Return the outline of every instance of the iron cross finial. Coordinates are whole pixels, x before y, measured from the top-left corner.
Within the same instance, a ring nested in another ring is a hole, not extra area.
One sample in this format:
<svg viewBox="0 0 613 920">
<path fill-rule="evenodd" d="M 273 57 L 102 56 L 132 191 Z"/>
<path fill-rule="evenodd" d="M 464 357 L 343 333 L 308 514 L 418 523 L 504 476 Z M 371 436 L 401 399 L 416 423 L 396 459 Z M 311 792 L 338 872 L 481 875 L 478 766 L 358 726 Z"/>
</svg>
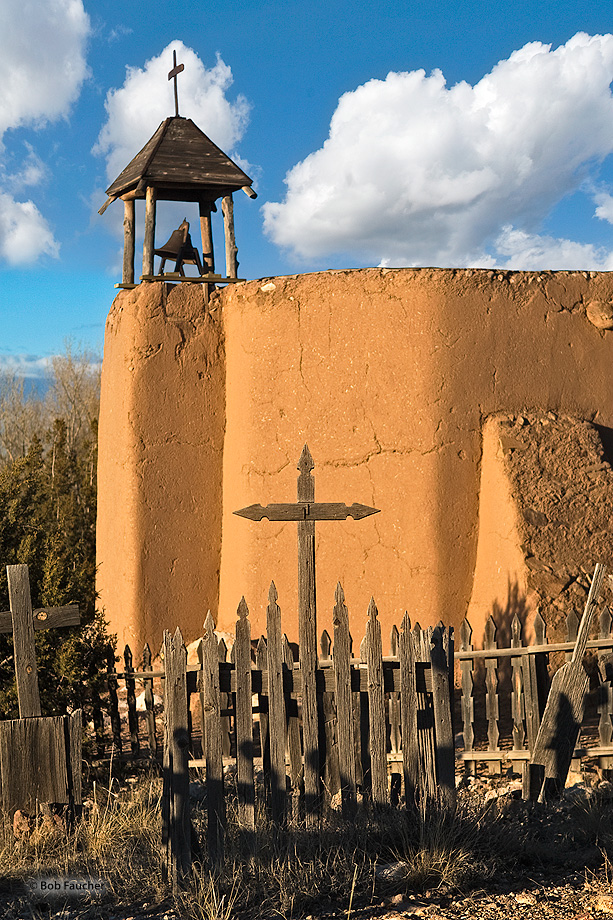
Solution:
<svg viewBox="0 0 613 920">
<path fill-rule="evenodd" d="M 177 66 L 177 60 L 176 51 L 173 51 L 173 68 L 168 75 L 168 80 L 174 79 L 175 114 L 177 118 L 179 115 L 178 99 L 177 76 L 184 70 L 184 66 L 182 63 Z"/>
</svg>

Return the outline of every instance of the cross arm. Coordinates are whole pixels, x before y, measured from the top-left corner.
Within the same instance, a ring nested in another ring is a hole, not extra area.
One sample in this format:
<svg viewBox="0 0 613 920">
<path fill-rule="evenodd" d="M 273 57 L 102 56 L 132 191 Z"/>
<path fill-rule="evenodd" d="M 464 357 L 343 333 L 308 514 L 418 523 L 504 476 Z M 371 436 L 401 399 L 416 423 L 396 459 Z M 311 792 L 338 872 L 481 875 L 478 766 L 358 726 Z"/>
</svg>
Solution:
<svg viewBox="0 0 613 920">
<path fill-rule="evenodd" d="M 68 605 L 68 606 L 53 608 L 41 608 L 33 611 L 33 624 L 34 630 L 40 630 L 65 626 L 80 625 L 80 614 L 78 605 Z M 13 629 L 11 611 L 6 612 L 0 612 L 0 634 L 10 634 Z"/>
<path fill-rule="evenodd" d="M 298 503 L 272 503 L 265 506 L 254 504 L 233 512 L 237 515 L 255 521 L 260 521 L 265 517 L 271 521 L 333 521 L 344 520 L 348 517 L 358 520 L 376 513 L 380 510 L 358 503 L 354 503 L 349 506 L 343 503 L 296 502 Z"/>
</svg>

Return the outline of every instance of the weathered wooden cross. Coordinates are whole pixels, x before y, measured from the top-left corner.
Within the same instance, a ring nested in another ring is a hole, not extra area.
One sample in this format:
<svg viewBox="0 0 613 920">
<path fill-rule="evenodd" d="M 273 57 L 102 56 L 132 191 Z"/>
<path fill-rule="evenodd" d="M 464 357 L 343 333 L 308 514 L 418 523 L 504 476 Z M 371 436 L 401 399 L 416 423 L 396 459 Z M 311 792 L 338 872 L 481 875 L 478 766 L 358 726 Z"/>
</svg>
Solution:
<svg viewBox="0 0 613 920">
<path fill-rule="evenodd" d="M 37 803 L 70 803 L 77 807 L 81 805 L 81 709 L 68 716 L 42 718 L 41 713 L 34 638 L 34 630 L 80 624 L 79 608 L 75 605 L 32 610 L 28 565 L 6 566 L 11 611 L 0 613 L 0 633 L 13 633 L 14 658 L 20 719 L 0 722 L 0 771 L 3 805 L 8 812 L 14 812 L 16 808 L 31 808 Z"/>
<path fill-rule="evenodd" d="M 175 114 L 177 118 L 179 116 L 178 97 L 177 76 L 184 70 L 184 66 L 182 63 L 177 65 L 176 51 L 173 51 L 173 68 L 168 75 L 168 80 L 174 79 Z"/>
<path fill-rule="evenodd" d="M 378 512 L 378 509 L 355 503 L 349 507 L 343 503 L 315 503 L 315 480 L 312 474 L 314 463 L 306 443 L 298 464 L 297 503 L 275 503 L 264 506 L 255 504 L 234 512 L 238 515 L 259 522 L 265 517 L 270 521 L 296 521 L 298 525 L 298 598 L 299 620 L 299 655 L 303 684 L 302 694 L 304 749 L 311 752 L 311 756 L 305 758 L 305 796 L 308 813 L 313 812 L 319 789 L 318 728 L 316 692 L 317 642 L 315 560 L 315 521 L 344 521 L 350 516 L 358 520 Z"/>
<path fill-rule="evenodd" d="M 40 630 L 80 624 L 79 606 L 49 607 L 32 611 L 28 565 L 11 565 L 6 567 L 9 593 L 10 611 L 0 613 L 0 633 L 13 633 L 14 657 L 20 718 L 26 718 L 40 716 L 41 712 L 34 639 L 34 630 Z"/>
</svg>

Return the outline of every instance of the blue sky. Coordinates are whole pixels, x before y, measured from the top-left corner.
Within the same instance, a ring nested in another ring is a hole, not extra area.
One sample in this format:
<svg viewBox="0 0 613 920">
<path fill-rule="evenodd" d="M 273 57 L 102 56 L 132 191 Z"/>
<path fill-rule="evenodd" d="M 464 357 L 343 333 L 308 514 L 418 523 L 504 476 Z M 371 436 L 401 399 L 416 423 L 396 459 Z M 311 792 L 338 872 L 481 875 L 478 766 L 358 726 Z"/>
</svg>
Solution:
<svg viewBox="0 0 613 920">
<path fill-rule="evenodd" d="M 258 200 L 236 195 L 235 218 L 242 278 L 367 265 L 475 265 L 520 268 L 613 269 L 613 48 L 611 4 L 579 0 L 512 0 L 500 6 L 487 2 L 391 2 L 219 0 L 215 3 L 96 0 L 0 0 L 0 81 L 0 364 L 36 374 L 67 337 L 96 349 L 102 346 L 105 319 L 120 278 L 122 205 L 119 201 L 98 217 L 105 189 L 174 107 L 167 77 L 174 47 L 187 68 L 179 79 L 180 108 L 254 177 Z M 159 206 L 158 241 L 186 215 Z M 217 242 L 217 259 L 223 265 L 222 241 Z"/>
</svg>

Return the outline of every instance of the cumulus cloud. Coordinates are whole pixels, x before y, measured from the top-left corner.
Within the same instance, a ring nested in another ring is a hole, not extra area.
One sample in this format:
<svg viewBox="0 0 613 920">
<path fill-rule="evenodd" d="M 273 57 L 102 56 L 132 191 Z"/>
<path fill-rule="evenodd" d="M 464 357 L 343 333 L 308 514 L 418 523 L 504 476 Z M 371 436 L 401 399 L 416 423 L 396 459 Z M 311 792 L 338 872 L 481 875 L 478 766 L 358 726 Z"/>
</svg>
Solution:
<svg viewBox="0 0 613 920">
<path fill-rule="evenodd" d="M 567 267 L 599 267 L 609 257 L 591 246 L 539 236 L 541 222 L 564 196 L 580 188 L 596 164 L 613 151 L 613 102 L 609 86 L 613 77 L 613 35 L 589 36 L 580 32 L 557 50 L 538 42 L 530 43 L 499 63 L 473 87 L 464 81 L 449 88 L 441 71 L 390 73 L 385 80 L 373 80 L 340 97 L 325 144 L 287 172 L 285 200 L 263 205 L 265 230 L 274 242 L 308 261 L 335 252 L 390 265 L 485 265 L 513 263 L 513 267 L 550 267 L 561 262 Z M 600 217 L 609 213 L 602 200 Z"/>
<path fill-rule="evenodd" d="M 0 138 L 7 129 L 29 124 L 42 124 L 67 115 L 71 105 L 77 98 L 82 84 L 88 72 L 85 56 L 85 44 L 90 30 L 89 19 L 83 7 L 82 0 L 22 0 L 18 3 L 3 3 L 2 28 L 0 32 L 0 83 L 2 90 L 0 97 Z"/>
<path fill-rule="evenodd" d="M 11 265 L 26 264 L 31 263 L 44 253 L 56 258 L 59 253 L 59 246 L 46 220 L 31 200 L 17 201 L 8 193 L 0 190 L 0 256 Z"/>
<path fill-rule="evenodd" d="M 177 51 L 177 60 L 186 66 L 178 78 L 180 115 L 190 118 L 221 148 L 230 153 L 242 137 L 248 121 L 250 106 L 244 96 L 239 95 L 232 101 L 226 96 L 233 82 L 231 68 L 218 56 L 215 66 L 207 68 L 194 51 L 179 41 L 173 41 L 159 55 L 146 62 L 143 68 L 128 67 L 123 87 L 109 91 L 105 104 L 107 118 L 93 151 L 107 157 L 106 169 L 108 180 L 112 181 L 144 145 L 164 119 L 174 114 L 174 100 L 173 83 L 166 78 L 172 66 L 173 51 Z"/>
<path fill-rule="evenodd" d="M 552 270 L 567 269 L 571 267 L 587 268 L 594 270 L 609 271 L 613 269 L 613 254 L 602 247 L 536 234 L 530 234 L 506 225 L 497 238 L 495 246 L 498 257 L 497 267 L 516 268 L 519 264 L 523 270 L 539 270 L 545 267 Z"/>
<path fill-rule="evenodd" d="M 0 156 L 4 134 L 11 129 L 26 126 L 41 127 L 68 114 L 88 73 L 85 52 L 90 25 L 81 0 L 21 0 L 21 3 L 3 3 L 0 35 Z M 0 256 L 12 264 L 34 260 L 43 254 L 58 255 L 58 245 L 46 220 L 32 200 L 20 201 L 14 196 L 25 187 L 38 184 L 44 176 L 46 169 L 32 148 L 28 148 L 25 160 L 14 175 L 9 177 L 4 169 L 0 178 Z"/>
</svg>

